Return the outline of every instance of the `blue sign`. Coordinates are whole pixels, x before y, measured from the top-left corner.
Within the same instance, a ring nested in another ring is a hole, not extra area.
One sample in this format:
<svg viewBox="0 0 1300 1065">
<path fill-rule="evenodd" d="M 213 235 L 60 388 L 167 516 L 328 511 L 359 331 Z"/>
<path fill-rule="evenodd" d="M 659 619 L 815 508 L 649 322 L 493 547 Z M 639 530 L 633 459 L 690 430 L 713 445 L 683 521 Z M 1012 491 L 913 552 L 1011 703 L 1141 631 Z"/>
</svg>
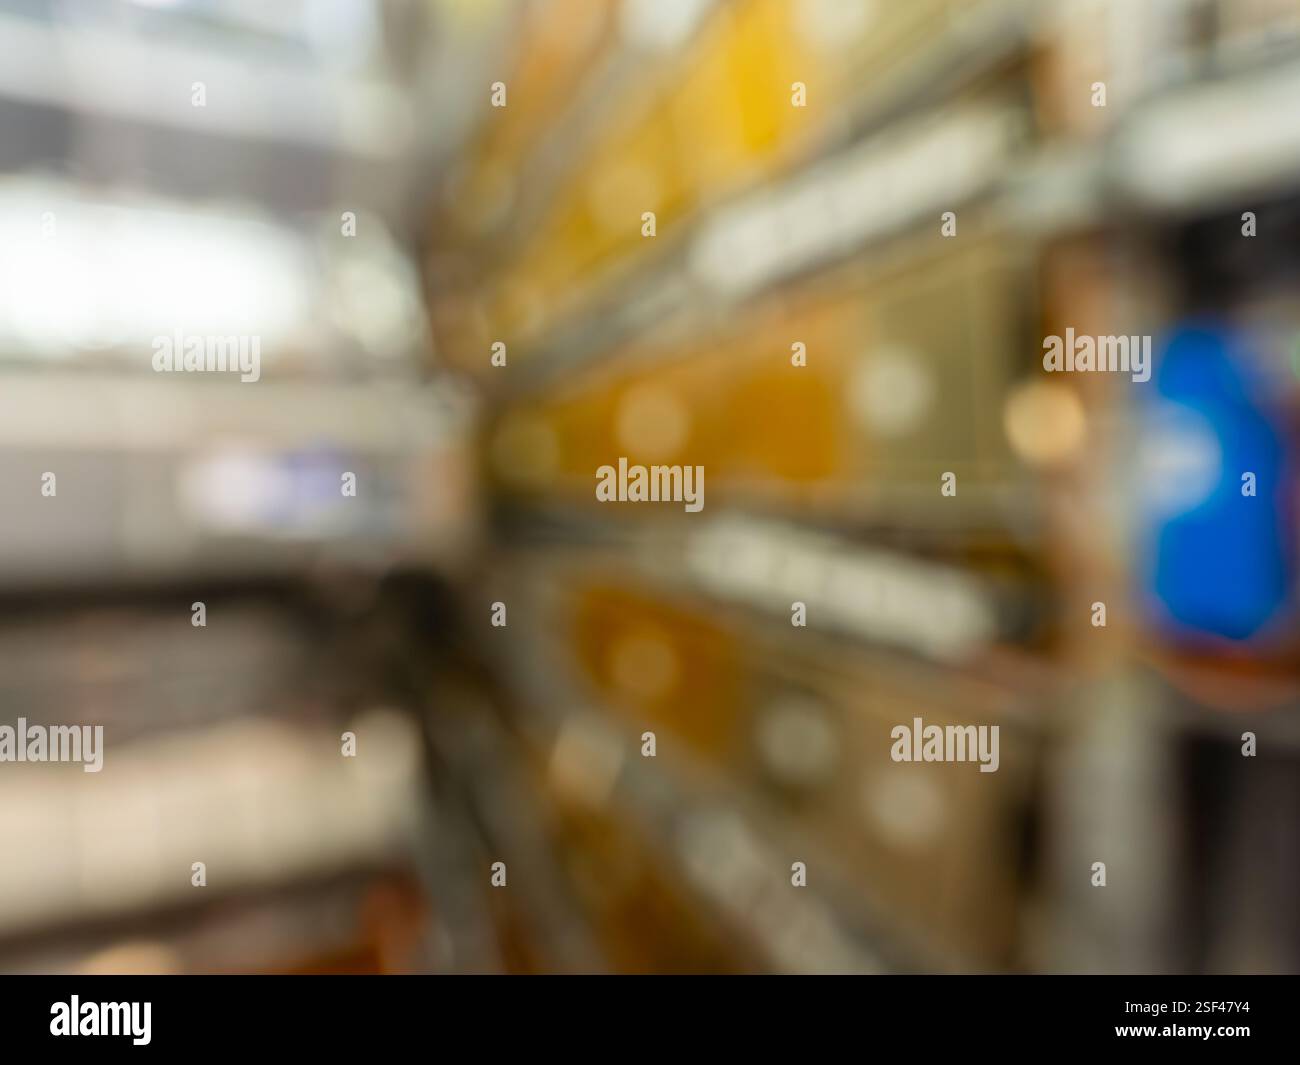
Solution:
<svg viewBox="0 0 1300 1065">
<path fill-rule="evenodd" d="M 1214 323 L 1186 323 L 1168 338 L 1150 386 L 1140 403 L 1140 578 L 1157 623 L 1175 635 L 1208 634 L 1236 641 L 1249 641 L 1288 621 L 1295 587 L 1295 539 L 1290 530 L 1288 466 L 1284 437 L 1261 398 L 1263 392 L 1245 348 L 1246 338 Z"/>
</svg>

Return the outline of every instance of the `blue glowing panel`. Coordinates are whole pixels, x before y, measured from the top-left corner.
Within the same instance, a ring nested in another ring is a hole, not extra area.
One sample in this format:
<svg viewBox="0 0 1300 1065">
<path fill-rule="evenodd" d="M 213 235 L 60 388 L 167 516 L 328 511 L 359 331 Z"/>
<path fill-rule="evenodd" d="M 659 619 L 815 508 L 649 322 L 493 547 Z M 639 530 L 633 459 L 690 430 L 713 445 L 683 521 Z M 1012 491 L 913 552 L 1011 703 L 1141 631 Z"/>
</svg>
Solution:
<svg viewBox="0 0 1300 1065">
<path fill-rule="evenodd" d="M 1261 635 L 1288 612 L 1294 585 L 1294 539 L 1287 534 L 1286 448 L 1281 434 L 1260 401 L 1258 384 L 1250 379 L 1250 361 L 1241 356 L 1244 338 L 1215 324 L 1195 323 L 1179 327 L 1167 340 L 1150 387 L 1142 399 L 1139 429 L 1142 456 L 1139 501 L 1142 531 L 1139 573 L 1156 622 L 1176 634 L 1202 633 L 1243 642 Z M 1254 496 L 1242 491 L 1254 474 Z"/>
</svg>

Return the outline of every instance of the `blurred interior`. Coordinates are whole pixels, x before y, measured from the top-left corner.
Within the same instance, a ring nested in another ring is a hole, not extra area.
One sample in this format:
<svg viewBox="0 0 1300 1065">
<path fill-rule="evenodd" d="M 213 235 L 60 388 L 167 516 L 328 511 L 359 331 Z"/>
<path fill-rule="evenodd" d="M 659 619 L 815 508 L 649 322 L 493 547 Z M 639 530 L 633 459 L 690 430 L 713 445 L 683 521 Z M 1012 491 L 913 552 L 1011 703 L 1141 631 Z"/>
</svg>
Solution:
<svg viewBox="0 0 1300 1065">
<path fill-rule="evenodd" d="M 0 722 L 104 725 L 104 767 L 0 763 L 0 972 L 534 972 L 1297 971 L 1300 963 L 1300 633 L 1297 612 L 1300 282 L 1300 3 L 1274 0 L 0 0 Z M 704 466 L 706 507 L 596 502 L 592 476 L 616 460 Z M 890 729 L 913 721 L 1000 726 L 1001 768 L 890 761 Z M 1154 337 L 1153 377 L 1043 373 L 1042 338 L 1066 333 Z M 153 344 L 176 333 L 258 336 L 261 379 L 154 371 Z"/>
</svg>

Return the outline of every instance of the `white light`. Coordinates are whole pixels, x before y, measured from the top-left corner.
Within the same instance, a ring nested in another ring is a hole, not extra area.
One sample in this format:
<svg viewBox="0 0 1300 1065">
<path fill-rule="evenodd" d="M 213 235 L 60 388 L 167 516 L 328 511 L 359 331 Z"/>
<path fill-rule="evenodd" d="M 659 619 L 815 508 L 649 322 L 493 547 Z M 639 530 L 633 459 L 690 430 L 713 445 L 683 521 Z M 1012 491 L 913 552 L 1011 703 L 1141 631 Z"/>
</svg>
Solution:
<svg viewBox="0 0 1300 1065">
<path fill-rule="evenodd" d="M 1186 513 L 1205 502 L 1214 492 L 1221 480 L 1223 461 L 1221 443 L 1213 425 L 1203 413 L 1181 404 L 1163 403 L 1155 407 L 1138 454 L 1137 468 L 1141 495 L 1154 512 L 1166 515 Z"/>
<path fill-rule="evenodd" d="M 633 45 L 667 51 L 681 46 L 698 26 L 713 0 L 623 0 L 621 26 L 625 38 Z"/>
<path fill-rule="evenodd" d="M 723 210 L 701 228 L 690 249 L 690 268 L 700 283 L 737 297 L 899 227 L 941 205 L 960 203 L 1002 172 L 1017 135 L 1017 118 L 1002 107 L 974 107 L 935 119 L 924 119 L 905 129 L 880 134 L 816 166 L 775 191 L 759 193 Z"/>
<path fill-rule="evenodd" d="M 879 15 L 876 0 L 799 0 L 794 10 L 797 31 L 804 40 L 818 48 L 833 50 L 853 46 Z"/>
<path fill-rule="evenodd" d="M 935 390 L 933 373 L 920 354 L 899 349 L 888 348 L 871 354 L 853 377 L 850 394 L 852 408 L 864 426 L 881 437 L 900 437 L 917 430 L 932 407 Z"/>
<path fill-rule="evenodd" d="M 149 365 L 152 338 L 182 329 L 188 334 L 259 335 L 264 349 L 308 316 L 309 305 L 305 279 L 311 275 L 304 249 L 289 232 L 251 220 L 205 213 L 125 207 L 81 199 L 49 185 L 18 185 L 0 189 L 0 337 L 20 353 L 58 358 L 79 350 L 129 346 L 140 350 L 143 367 Z"/>
</svg>

